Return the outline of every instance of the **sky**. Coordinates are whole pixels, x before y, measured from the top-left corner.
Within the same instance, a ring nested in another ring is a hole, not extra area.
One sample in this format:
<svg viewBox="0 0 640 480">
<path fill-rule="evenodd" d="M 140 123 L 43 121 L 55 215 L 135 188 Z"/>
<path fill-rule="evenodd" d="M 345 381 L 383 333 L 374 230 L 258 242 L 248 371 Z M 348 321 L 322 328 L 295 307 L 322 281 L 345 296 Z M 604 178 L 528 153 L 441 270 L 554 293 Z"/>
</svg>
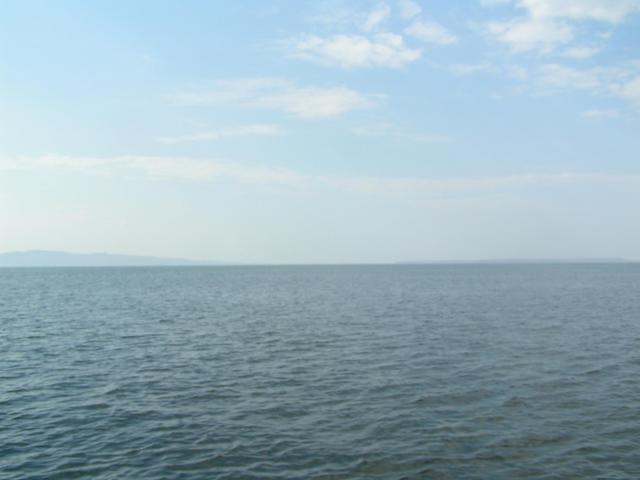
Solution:
<svg viewBox="0 0 640 480">
<path fill-rule="evenodd" d="M 0 251 L 37 249 L 148 255 L 248 263 L 381 263 L 401 261 L 530 258 L 640 257 L 640 0 L 180 0 L 112 0 L 108 2 L 71 0 L 3 0 L 0 18 Z"/>
</svg>

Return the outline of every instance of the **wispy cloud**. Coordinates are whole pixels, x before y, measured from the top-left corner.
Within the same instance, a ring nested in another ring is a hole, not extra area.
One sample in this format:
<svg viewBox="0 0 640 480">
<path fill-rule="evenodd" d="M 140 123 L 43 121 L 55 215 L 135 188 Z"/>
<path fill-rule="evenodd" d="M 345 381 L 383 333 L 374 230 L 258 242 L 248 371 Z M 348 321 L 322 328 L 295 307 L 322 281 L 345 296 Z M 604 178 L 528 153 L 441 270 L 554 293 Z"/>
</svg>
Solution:
<svg viewBox="0 0 640 480">
<path fill-rule="evenodd" d="M 391 194 L 395 195 L 420 194 L 468 193 L 486 191 L 502 191 L 527 187 L 561 185 L 603 185 L 615 187 L 640 187 L 640 176 L 613 175 L 602 173 L 588 173 L 560 172 L 544 174 L 527 174 L 503 176 L 464 178 L 431 179 L 423 178 L 378 178 L 372 177 L 350 178 L 341 178 L 323 177 L 325 183 L 352 191 L 371 194 Z"/>
<path fill-rule="evenodd" d="M 336 116 L 353 110 L 374 106 L 381 97 L 380 95 L 366 95 L 344 86 L 298 86 L 292 82 L 283 79 L 273 78 L 251 78 L 249 79 L 221 80 L 216 83 L 214 88 L 210 90 L 185 91 L 176 93 L 173 98 L 175 102 L 182 105 L 207 105 L 223 103 L 233 103 L 245 108 L 267 109 L 282 112 L 299 118 L 319 118 Z"/>
<path fill-rule="evenodd" d="M 270 136 L 281 135 L 285 133 L 284 129 L 277 125 L 269 124 L 254 124 L 252 125 L 246 125 L 235 127 L 231 127 L 188 134 L 175 136 L 169 136 L 161 137 L 157 140 L 162 143 L 170 144 L 220 140 L 221 139 L 230 137 L 253 136 Z"/>
<path fill-rule="evenodd" d="M 504 70 L 507 76 L 520 82 L 518 93 L 529 93 L 535 95 L 545 95 L 564 94 L 574 92 L 582 92 L 590 95 L 615 99 L 629 103 L 636 107 L 640 108 L 640 60 L 625 62 L 615 66 L 575 67 L 559 63 L 546 63 L 536 68 L 526 69 L 519 66 L 512 66 Z"/>
<path fill-rule="evenodd" d="M 337 65 L 345 68 L 364 67 L 381 67 L 396 68 L 401 67 L 420 58 L 421 54 L 419 49 L 409 48 L 404 42 L 402 36 L 390 33 L 380 33 L 369 37 L 358 35 L 347 35 L 341 34 L 325 37 L 310 35 L 297 39 L 289 40 L 292 56 L 299 58 L 329 65 Z"/>
<path fill-rule="evenodd" d="M 617 109 L 591 109 L 583 112 L 582 115 L 585 118 L 595 120 L 602 120 L 611 119 L 619 117 L 620 113 Z"/>
<path fill-rule="evenodd" d="M 635 103 L 636 106 L 640 107 L 640 73 L 637 77 L 625 83 L 620 87 L 619 92 L 622 96 L 631 101 Z"/>
<path fill-rule="evenodd" d="M 493 191 L 531 186 L 562 185 L 580 185 L 585 184 L 629 188 L 640 188 L 640 176 L 599 173 L 562 172 L 554 173 L 462 178 L 386 177 L 372 177 L 368 176 L 350 177 L 311 175 L 273 166 L 244 165 L 213 159 L 125 155 L 112 157 L 80 157 L 60 155 L 46 155 L 38 157 L 23 157 L 12 159 L 0 159 L 0 171 L 15 170 L 44 172 L 57 171 L 70 171 L 85 174 L 130 177 L 144 177 L 154 179 L 168 179 L 184 181 L 221 181 L 230 180 L 253 184 L 284 186 L 290 188 L 334 188 L 346 191 L 370 194 L 398 195 L 435 194 L 489 190 Z"/>
<path fill-rule="evenodd" d="M 391 9 L 388 4 L 384 3 L 380 3 L 375 9 L 368 14 L 364 23 L 362 29 L 367 32 L 372 31 L 377 28 L 389 18 L 391 13 Z"/>
<path fill-rule="evenodd" d="M 346 87 L 305 87 L 303 88 L 295 88 L 265 96 L 256 100 L 256 106 L 285 112 L 294 116 L 305 118 L 312 118 L 333 117 L 354 110 L 373 106 L 381 96 L 367 96 Z"/>
<path fill-rule="evenodd" d="M 423 42 L 443 45 L 447 45 L 455 43 L 458 41 L 457 37 L 442 25 L 434 21 L 421 19 L 423 20 L 417 20 L 405 29 L 405 33 Z"/>
<path fill-rule="evenodd" d="M 552 51 L 557 45 L 569 43 L 574 37 L 574 32 L 572 27 L 565 23 L 536 18 L 527 18 L 523 19 L 518 19 L 502 22 L 490 22 L 487 26 L 488 32 L 495 36 L 498 40 L 506 44 L 515 52 L 524 52 L 532 50 L 539 50 L 545 53 Z"/>
<path fill-rule="evenodd" d="M 425 132 L 418 132 L 406 129 L 399 128 L 389 123 L 382 123 L 373 125 L 353 127 L 350 131 L 355 135 L 367 137 L 390 137 L 402 140 L 407 140 L 426 143 L 446 143 L 451 142 L 451 138 L 441 133 Z"/>
<path fill-rule="evenodd" d="M 397 68 L 402 67 L 421 58 L 422 52 L 420 48 L 411 45 L 410 41 L 442 45 L 447 45 L 457 42 L 457 37 L 441 24 L 431 19 L 424 18 L 419 4 L 412 0 L 397 0 L 394 10 L 388 1 L 381 1 L 371 9 L 365 11 L 356 9 L 338 11 L 314 17 L 314 23 L 320 22 L 324 27 L 331 26 L 339 31 L 327 35 L 326 29 L 321 34 L 309 33 L 292 37 L 279 43 L 292 57 L 325 65 L 346 68 L 381 67 L 386 68 Z"/>
<path fill-rule="evenodd" d="M 532 17 L 541 18 L 566 18 L 576 20 L 593 20 L 614 23 L 618 23 L 624 20 L 625 17 L 634 12 L 640 11 L 640 1 L 636 0 L 617 0 L 613 1 L 609 0 L 514 0 L 518 6 L 527 10 Z"/>
<path fill-rule="evenodd" d="M 640 62 L 634 61 L 615 67 L 574 68 L 559 64 L 545 64 L 539 70 L 537 79 L 538 89 L 545 93 L 551 93 L 561 91 L 584 90 L 594 94 L 615 97 L 633 102 L 640 107 Z"/>
<path fill-rule="evenodd" d="M 416 1 L 412 0 L 398 0 L 397 4 L 401 17 L 405 19 L 412 19 L 421 14 L 422 13 L 422 9 Z"/>
<path fill-rule="evenodd" d="M 286 90 L 292 88 L 291 82 L 280 78 L 270 77 L 258 77 L 256 78 L 243 78 L 219 80 L 215 82 L 213 89 L 205 90 L 196 90 L 182 91 L 173 95 L 173 99 L 177 104 L 184 105 L 202 105 L 219 103 L 234 102 L 250 103 L 255 98 L 270 92 Z"/>
<path fill-rule="evenodd" d="M 493 70 L 492 66 L 488 63 L 477 63 L 475 64 L 455 64 L 451 65 L 450 69 L 453 74 L 459 76 L 465 76 L 474 74 L 478 73 L 489 72 Z"/>
<path fill-rule="evenodd" d="M 551 89 L 558 89 L 562 90 L 569 89 L 574 89 L 597 90 L 603 87 L 603 76 L 609 76 L 610 72 L 599 68 L 595 69 L 578 69 L 559 64 L 545 64 L 540 69 L 538 79 L 542 86 Z"/>
<path fill-rule="evenodd" d="M 515 52 L 524 52 L 534 50 L 544 53 L 548 53 L 554 50 L 559 46 L 570 44 L 575 38 L 576 34 L 575 23 L 581 21 L 595 21 L 613 24 L 620 23 L 628 16 L 640 10 L 640 0 L 498 0 L 481 0 L 485 6 L 492 6 L 510 4 L 525 12 L 525 16 L 519 16 L 508 21 L 490 22 L 487 26 L 488 31 L 500 41 L 506 44 Z M 568 48 L 564 53 L 575 58 L 586 58 L 594 54 L 594 50 Z"/>
<path fill-rule="evenodd" d="M 600 52 L 601 48 L 597 47 L 576 46 L 574 47 L 568 48 L 561 53 L 563 57 L 581 60 L 590 58 Z"/>
<path fill-rule="evenodd" d="M 265 184 L 269 183 L 293 185 L 301 185 L 306 180 L 304 176 L 283 168 L 269 166 L 243 165 L 216 159 L 199 159 L 180 157 L 126 155 L 109 157 L 82 157 L 52 154 L 35 157 L 24 157 L 0 160 L 0 170 L 72 171 L 86 174 L 116 176 L 137 176 L 178 180 L 192 180 L 209 181 L 225 178 L 230 178 L 245 182 Z"/>
</svg>

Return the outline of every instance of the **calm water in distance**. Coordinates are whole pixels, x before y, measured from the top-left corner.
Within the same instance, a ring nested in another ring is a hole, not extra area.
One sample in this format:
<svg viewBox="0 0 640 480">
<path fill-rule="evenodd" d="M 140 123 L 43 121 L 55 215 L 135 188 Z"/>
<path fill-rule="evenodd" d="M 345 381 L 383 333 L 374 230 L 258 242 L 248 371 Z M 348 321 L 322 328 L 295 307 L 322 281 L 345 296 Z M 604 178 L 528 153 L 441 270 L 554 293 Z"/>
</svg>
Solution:
<svg viewBox="0 0 640 480">
<path fill-rule="evenodd" d="M 0 269 L 0 479 L 460 479 L 640 479 L 640 265 L 524 265 L 14 269 Z"/>
</svg>

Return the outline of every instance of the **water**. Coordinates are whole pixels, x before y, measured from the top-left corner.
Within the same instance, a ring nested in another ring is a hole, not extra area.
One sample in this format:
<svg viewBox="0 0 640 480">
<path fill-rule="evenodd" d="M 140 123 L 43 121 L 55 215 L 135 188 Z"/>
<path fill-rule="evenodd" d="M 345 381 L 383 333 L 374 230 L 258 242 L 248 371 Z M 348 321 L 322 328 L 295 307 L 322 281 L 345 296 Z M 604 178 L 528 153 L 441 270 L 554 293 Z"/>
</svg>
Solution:
<svg viewBox="0 0 640 480">
<path fill-rule="evenodd" d="M 375 479 L 566 479 L 571 478 L 640 479 L 640 265 L 477 266 L 259 267 L 78 269 L 0 269 L 0 479 L 250 479 L 254 478 Z"/>
</svg>

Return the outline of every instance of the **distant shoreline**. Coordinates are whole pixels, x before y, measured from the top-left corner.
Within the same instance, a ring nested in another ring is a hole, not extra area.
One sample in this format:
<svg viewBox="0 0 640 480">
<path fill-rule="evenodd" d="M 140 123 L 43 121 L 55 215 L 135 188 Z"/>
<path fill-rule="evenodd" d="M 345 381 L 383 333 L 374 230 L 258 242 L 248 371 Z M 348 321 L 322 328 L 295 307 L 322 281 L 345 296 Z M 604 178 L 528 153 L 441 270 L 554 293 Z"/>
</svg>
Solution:
<svg viewBox="0 0 640 480">
<path fill-rule="evenodd" d="M 338 267 L 462 267 L 519 266 L 537 266 L 604 265 L 640 265 L 640 261 L 606 262 L 590 262 L 583 262 L 467 262 L 437 262 L 431 263 L 356 263 L 290 264 L 236 264 L 170 265 L 0 265 L 0 270 L 52 269 L 173 269 L 177 268 L 192 269 L 217 268 L 284 268 L 325 267 L 329 268 Z"/>
<path fill-rule="evenodd" d="M 363 266 L 371 265 L 388 266 L 487 265 L 526 265 L 549 264 L 631 264 L 640 262 L 617 257 L 583 258 L 559 258 L 537 259 L 517 258 L 509 259 L 467 260 L 426 260 L 385 262 L 353 263 L 250 263 L 188 260 L 187 259 L 113 254 L 105 253 L 74 253 L 58 251 L 27 251 L 0 253 L 0 268 L 67 268 L 154 267 L 225 267 L 236 266 L 240 267 L 279 266 Z"/>
</svg>

